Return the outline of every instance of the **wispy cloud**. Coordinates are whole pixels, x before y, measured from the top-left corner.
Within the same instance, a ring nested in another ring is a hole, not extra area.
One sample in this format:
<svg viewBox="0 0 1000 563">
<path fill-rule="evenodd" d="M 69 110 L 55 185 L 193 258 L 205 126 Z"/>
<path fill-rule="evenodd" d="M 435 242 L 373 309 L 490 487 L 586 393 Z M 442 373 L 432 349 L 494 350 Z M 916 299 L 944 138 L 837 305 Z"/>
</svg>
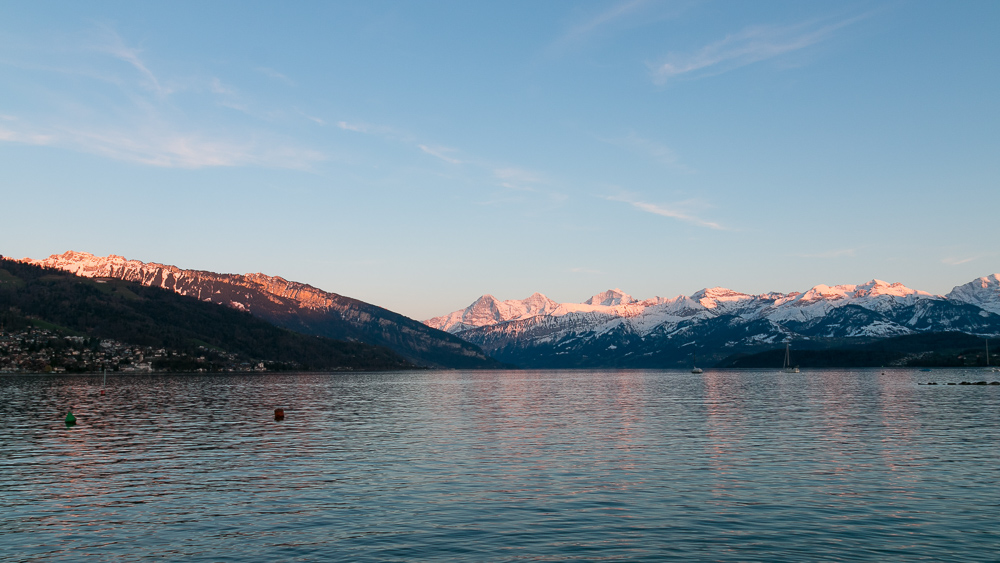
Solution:
<svg viewBox="0 0 1000 563">
<path fill-rule="evenodd" d="M 705 46 L 692 53 L 669 53 L 662 62 L 651 66 L 654 81 L 661 83 L 680 77 L 698 77 L 714 75 L 812 46 L 832 37 L 836 31 L 860 20 L 868 15 L 863 15 L 823 25 L 814 21 L 788 26 L 752 26 Z"/>
<path fill-rule="evenodd" d="M 216 77 L 213 77 L 210 82 L 210 89 L 212 93 L 223 95 L 232 95 L 236 92 L 231 88 L 223 85 L 220 79 Z"/>
<path fill-rule="evenodd" d="M 664 165 L 679 171 L 686 172 L 691 172 L 691 169 L 681 163 L 679 158 L 673 149 L 666 145 L 637 135 L 634 131 L 630 131 L 625 137 L 611 138 L 598 137 L 601 141 L 613 145 L 627 148 L 639 153 L 643 154 Z"/>
<path fill-rule="evenodd" d="M 426 142 L 415 135 L 390 126 L 378 125 L 363 121 L 339 121 L 335 124 L 341 130 L 374 136 L 411 146 L 426 154 L 453 165 L 462 165 L 463 174 L 477 182 L 485 180 L 506 189 L 499 193 L 490 194 L 489 199 L 477 203 L 481 205 L 511 205 L 525 202 L 529 192 L 533 201 L 543 198 L 553 205 L 560 205 L 570 197 L 552 186 L 553 182 L 540 173 L 509 165 L 499 165 L 494 161 L 473 156 L 456 157 L 456 153 L 463 154 L 460 149 Z M 512 192 L 523 192 L 518 195 Z"/>
<path fill-rule="evenodd" d="M 0 141 L 65 149 L 148 166 L 183 168 L 254 166 L 279 168 L 308 169 L 329 156 L 271 130 L 267 123 L 276 112 L 251 114 L 249 97 L 219 77 L 177 78 L 156 74 L 141 49 L 129 44 L 110 26 L 98 25 L 94 36 L 83 42 L 74 42 L 72 48 L 48 49 L 40 45 L 27 48 L 22 58 L 47 57 L 55 61 L 44 64 L 8 62 L 26 73 L 47 73 L 45 80 L 39 80 L 40 89 L 48 93 L 41 108 L 33 113 L 19 113 L 0 120 Z M 53 76 L 58 80 L 65 75 L 99 81 L 114 85 L 116 89 L 104 89 L 100 96 L 92 96 L 87 89 L 64 85 L 54 88 L 46 86 Z M 255 122 L 233 121 L 231 116 L 218 113 L 218 105 L 235 109 L 259 119 Z M 202 116 L 206 110 L 215 112 L 212 119 L 192 118 L 186 110 L 193 108 Z M 181 99 L 173 94 L 182 90 L 189 94 Z"/>
<path fill-rule="evenodd" d="M 15 131 L 0 127 L 0 141 L 4 141 L 25 144 L 42 146 L 52 144 L 54 137 L 52 136 L 39 133 L 19 131 Z"/>
<path fill-rule="evenodd" d="M 265 67 L 258 67 L 254 70 L 270 78 L 284 82 L 289 85 L 295 86 L 295 82 L 285 75 L 271 68 Z"/>
<path fill-rule="evenodd" d="M 954 266 L 963 264 L 971 262 L 979 259 L 984 256 L 974 256 L 972 257 L 961 258 L 953 257 L 946 257 L 940 261 L 945 264 Z"/>
<path fill-rule="evenodd" d="M 366 124 L 362 123 L 349 123 L 345 121 L 339 121 L 337 124 L 340 129 L 350 131 L 362 133 L 366 133 L 366 134 L 371 132 L 371 127 Z"/>
<path fill-rule="evenodd" d="M 381 137 L 389 140 L 407 143 L 416 145 L 418 142 L 415 136 L 401 131 L 393 127 L 360 121 L 349 122 L 347 121 L 337 121 L 337 127 L 343 130 L 348 131 Z"/>
<path fill-rule="evenodd" d="M 648 0 L 627 0 L 615 4 L 608 9 L 584 21 L 572 26 L 558 38 L 554 42 L 549 48 L 550 52 L 558 52 L 573 44 L 578 42 L 611 23 L 633 13 L 646 4 Z"/>
<path fill-rule="evenodd" d="M 245 99 L 235 88 L 224 84 L 219 78 L 213 77 L 209 82 L 208 88 L 211 93 L 216 95 L 217 103 L 222 106 L 252 115 L 250 104 Z"/>
<path fill-rule="evenodd" d="M 494 177 L 499 181 L 501 186 L 507 188 L 519 191 L 535 191 L 537 185 L 545 182 L 538 173 L 533 172 L 519 168 L 511 167 L 504 167 L 502 168 L 497 168 L 492 171 Z"/>
<path fill-rule="evenodd" d="M 693 214 L 685 208 L 691 204 L 687 203 L 681 203 L 670 205 L 651 203 L 638 200 L 628 195 L 606 196 L 607 200 L 626 203 L 639 210 L 661 216 L 679 220 L 699 226 L 719 230 L 728 230 L 718 223 L 703 219 Z"/>
<path fill-rule="evenodd" d="M 418 144 L 417 147 L 425 153 L 452 164 L 461 164 L 462 161 L 452 157 L 448 156 L 448 153 L 455 152 L 456 149 L 445 147 L 435 146 L 433 147 L 422 144 Z"/>
<path fill-rule="evenodd" d="M 451 164 L 462 164 L 466 162 L 455 157 L 451 154 L 459 151 L 455 148 L 421 142 L 416 135 L 404 132 L 392 127 L 381 125 L 377 125 L 361 121 L 352 122 L 344 121 L 338 121 L 336 126 L 342 130 L 376 136 L 385 139 L 410 145 L 424 153 Z"/>
<path fill-rule="evenodd" d="M 292 109 L 293 112 L 298 115 L 321 126 L 327 126 L 327 121 L 317 116 L 307 113 L 303 111 L 298 107 L 293 106 Z"/>
<path fill-rule="evenodd" d="M 559 57 L 571 51 L 582 48 L 598 40 L 620 34 L 631 28 L 644 26 L 667 19 L 675 18 L 694 2 L 677 1 L 668 3 L 649 0 L 620 0 L 598 13 L 590 12 L 570 25 L 543 50 L 542 55 L 551 58 Z"/>
<path fill-rule="evenodd" d="M 143 78 L 142 82 L 145 87 L 162 97 L 168 96 L 174 90 L 164 86 L 157 77 L 140 57 L 141 50 L 127 46 L 122 38 L 110 27 L 102 26 L 104 41 L 95 48 L 99 51 L 107 53 L 114 57 L 131 65 Z"/>
<path fill-rule="evenodd" d="M 277 168 L 306 169 L 315 163 L 326 159 L 325 155 L 319 151 L 298 147 L 273 137 L 239 141 L 218 137 L 209 137 L 199 134 L 173 131 L 160 126 L 155 128 L 147 126 L 139 130 L 91 129 L 63 126 L 40 131 L 27 128 L 20 130 L 0 128 L 0 141 L 63 148 L 102 156 L 118 160 L 159 167 L 186 168 L 257 166 Z"/>
<path fill-rule="evenodd" d="M 803 258 L 828 259 L 846 257 L 855 257 L 857 249 L 849 248 L 847 249 L 840 249 L 817 253 L 807 253 L 794 255 L 797 257 Z"/>
</svg>

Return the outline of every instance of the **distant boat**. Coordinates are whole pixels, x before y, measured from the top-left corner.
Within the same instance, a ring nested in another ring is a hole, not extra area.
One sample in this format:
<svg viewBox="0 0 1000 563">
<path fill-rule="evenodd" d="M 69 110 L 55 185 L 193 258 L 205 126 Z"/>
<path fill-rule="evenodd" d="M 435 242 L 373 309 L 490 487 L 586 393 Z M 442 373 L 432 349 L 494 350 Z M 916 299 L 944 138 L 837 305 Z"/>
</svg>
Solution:
<svg viewBox="0 0 1000 563">
<path fill-rule="evenodd" d="M 789 343 L 786 342 L 786 353 L 784 359 L 783 371 L 786 373 L 800 373 L 799 366 L 791 366 L 790 361 L 790 352 Z"/>
<path fill-rule="evenodd" d="M 703 370 L 700 368 L 696 366 L 697 361 L 696 360 L 696 353 L 694 353 L 693 356 L 693 368 L 691 371 L 692 374 L 702 374 Z"/>
</svg>

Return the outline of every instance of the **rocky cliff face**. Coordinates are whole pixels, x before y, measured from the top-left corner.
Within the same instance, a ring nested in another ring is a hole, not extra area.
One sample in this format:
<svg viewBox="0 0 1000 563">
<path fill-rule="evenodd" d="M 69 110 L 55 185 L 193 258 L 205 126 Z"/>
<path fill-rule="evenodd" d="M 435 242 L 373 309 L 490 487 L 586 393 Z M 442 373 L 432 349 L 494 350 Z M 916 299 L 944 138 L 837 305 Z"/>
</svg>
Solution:
<svg viewBox="0 0 1000 563">
<path fill-rule="evenodd" d="M 27 263 L 60 269 L 85 277 L 122 279 L 169 290 L 184 295 L 245 311 L 279 326 L 302 333 L 385 346 L 420 366 L 455 368 L 484 368 L 499 367 L 498 363 L 484 354 L 477 346 L 386 309 L 300 283 L 258 273 L 241 275 L 182 269 L 174 266 L 130 260 L 120 256 L 98 257 L 87 253 L 71 251 L 40 260 L 24 259 Z"/>
</svg>

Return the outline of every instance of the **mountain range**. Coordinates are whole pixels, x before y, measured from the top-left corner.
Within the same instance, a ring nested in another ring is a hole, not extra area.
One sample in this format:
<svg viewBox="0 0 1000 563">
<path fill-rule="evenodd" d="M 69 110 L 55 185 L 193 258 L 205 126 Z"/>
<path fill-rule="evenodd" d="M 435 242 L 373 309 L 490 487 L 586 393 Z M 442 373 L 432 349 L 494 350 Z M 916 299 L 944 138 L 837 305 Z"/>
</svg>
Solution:
<svg viewBox="0 0 1000 563">
<path fill-rule="evenodd" d="M 798 349 L 827 349 L 913 334 L 958 332 L 976 335 L 1000 335 L 1000 275 L 994 273 L 955 288 L 946 295 L 936 295 L 876 279 L 860 285 L 816 286 L 804 292 L 750 295 L 720 287 L 704 289 L 689 296 L 638 300 L 616 288 L 597 294 L 582 303 L 558 303 L 537 292 L 524 300 L 501 301 L 490 295 L 482 296 L 465 309 L 424 321 L 426 325 L 446 331 L 477 345 L 497 359 L 529 368 L 582 367 L 684 367 L 698 357 L 703 365 L 713 365 L 731 357 L 755 353 L 791 342 Z"/>
<path fill-rule="evenodd" d="M 477 346 L 452 335 L 386 309 L 351 298 L 321 290 L 309 285 L 259 273 L 242 274 L 223 274 L 205 271 L 181 269 L 175 266 L 131 260 L 115 255 L 101 257 L 83 252 L 70 251 L 43 259 L 23 258 L 24 263 L 61 270 L 86 278 L 123 280 L 162 289 L 245 312 L 280 327 L 300 333 L 351 342 L 359 342 L 390 349 L 417 366 L 440 368 L 495 368 L 503 366 L 487 355 Z"/>
<path fill-rule="evenodd" d="M 415 366 L 442 368 L 494 368 L 514 365 L 526 368 L 678 368 L 693 364 L 729 366 L 749 365 L 789 342 L 796 351 L 822 351 L 823 365 L 835 365 L 842 350 L 864 350 L 867 357 L 904 362 L 935 341 L 934 334 L 1000 335 L 1000 274 L 984 275 L 941 296 L 878 280 L 856 285 L 818 285 L 804 292 L 748 294 L 720 287 L 703 289 L 687 297 L 636 299 L 617 288 L 603 291 L 580 303 L 558 303 L 537 292 L 524 300 L 500 300 L 486 294 L 464 309 L 420 322 L 371 304 L 275 276 L 260 274 L 224 274 L 132 260 L 113 255 L 102 257 L 71 251 L 39 260 L 24 258 L 22 263 L 61 270 L 84 278 L 123 281 L 163 290 L 246 313 L 276 326 L 303 334 L 388 348 Z M 874 342 L 895 342 L 893 351 L 872 352 Z M 942 337 L 952 351 L 958 343 L 976 341 Z"/>
</svg>

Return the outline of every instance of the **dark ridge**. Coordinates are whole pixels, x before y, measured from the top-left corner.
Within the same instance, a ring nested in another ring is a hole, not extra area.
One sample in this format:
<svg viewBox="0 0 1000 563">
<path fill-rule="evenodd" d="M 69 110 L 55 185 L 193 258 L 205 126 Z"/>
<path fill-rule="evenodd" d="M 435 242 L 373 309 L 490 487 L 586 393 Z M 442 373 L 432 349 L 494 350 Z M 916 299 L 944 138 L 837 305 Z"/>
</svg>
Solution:
<svg viewBox="0 0 1000 563">
<path fill-rule="evenodd" d="M 842 367 L 876 367 L 889 366 L 912 367 L 969 367 L 986 365 L 986 342 L 983 337 L 957 332 L 934 332 L 899 336 L 853 345 L 845 345 L 824 349 L 793 349 L 791 353 L 792 364 L 805 368 Z M 782 347 L 751 354 L 734 354 L 717 363 L 716 368 L 768 368 L 781 369 L 786 349 Z M 1000 359 L 991 346 L 990 365 L 995 365 Z M 1000 345 L 1000 339 L 992 339 L 990 343 Z"/>
<path fill-rule="evenodd" d="M 39 267 L 0 257 L 0 320 L 7 331 L 32 326 L 45 328 L 63 334 L 115 340 L 141 346 L 153 346 L 196 355 L 206 350 L 219 350 L 250 360 L 281 363 L 297 369 L 318 369 L 385 370 L 414 368 L 413 364 L 387 348 L 358 342 L 345 342 L 323 337 L 306 335 L 275 326 L 250 314 L 157 288 L 115 279 L 97 280 L 75 276 L 64 271 Z"/>
<path fill-rule="evenodd" d="M 477 345 L 384 308 L 303 284 L 261 274 L 225 274 L 196 270 L 186 270 L 151 262 L 149 271 L 141 272 L 126 268 L 109 274 L 115 278 L 169 290 L 230 308 L 239 308 L 271 324 L 304 334 L 386 347 L 415 365 L 434 368 L 479 369 L 510 368 L 485 354 Z M 306 293 L 324 302 L 323 306 L 315 307 L 306 306 L 297 298 Z"/>
</svg>

